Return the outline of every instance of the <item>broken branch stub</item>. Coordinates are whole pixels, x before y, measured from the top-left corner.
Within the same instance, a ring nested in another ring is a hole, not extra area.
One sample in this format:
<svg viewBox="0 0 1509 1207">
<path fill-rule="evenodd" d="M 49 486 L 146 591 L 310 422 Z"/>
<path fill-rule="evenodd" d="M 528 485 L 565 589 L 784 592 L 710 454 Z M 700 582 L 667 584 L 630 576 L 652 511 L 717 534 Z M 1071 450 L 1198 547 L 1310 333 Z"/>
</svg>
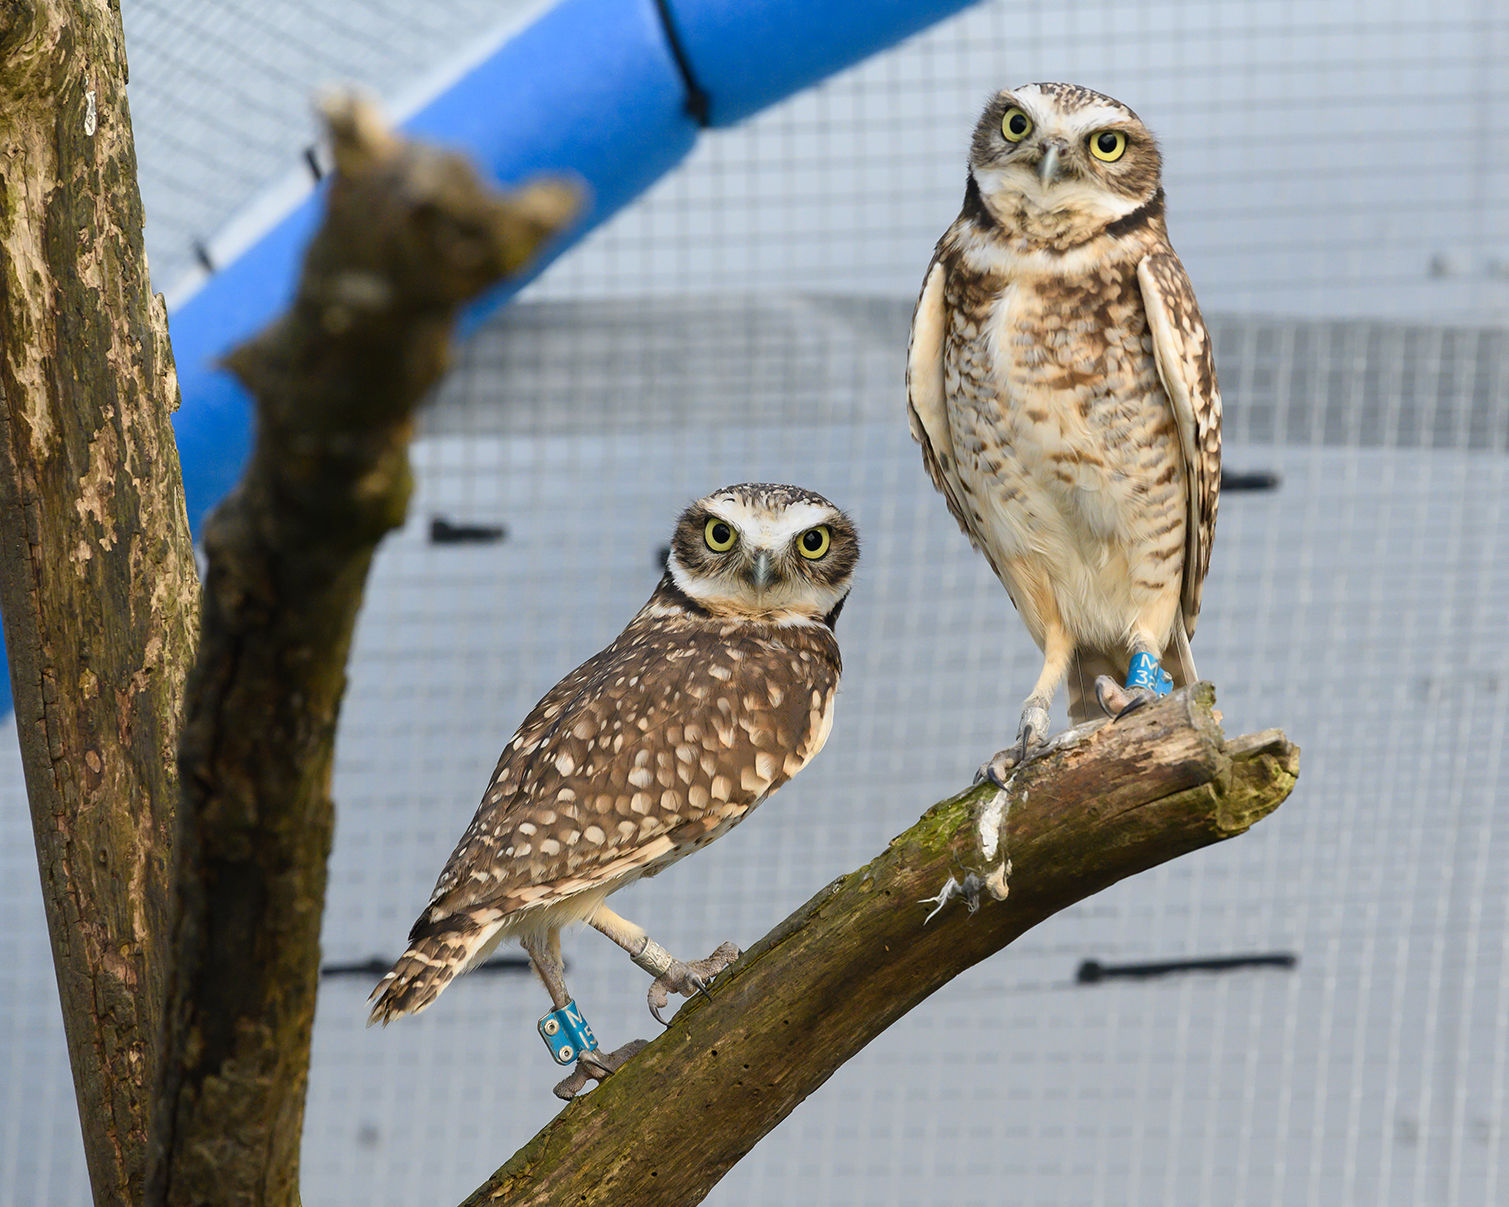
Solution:
<svg viewBox="0 0 1509 1207">
<path fill-rule="evenodd" d="M 458 307 L 534 260 L 543 244 L 567 227 L 583 205 L 580 187 L 563 179 L 536 180 L 504 195 L 478 177 L 470 162 L 458 153 L 402 139 L 387 128 L 373 105 L 343 92 L 322 100 L 337 169 L 327 196 L 325 220 L 307 250 L 294 307 L 259 336 L 231 352 L 224 362 L 258 400 L 264 422 L 283 418 L 280 405 L 292 402 L 286 379 L 292 365 L 317 374 L 325 405 L 286 416 L 287 420 L 330 430 L 410 417 L 419 399 L 446 367 L 451 325 Z M 343 388 L 318 369 L 336 347 L 365 344 L 377 352 L 368 371 L 346 360 L 359 371 Z"/>
<path fill-rule="evenodd" d="M 403 521 L 410 490 L 408 451 L 415 410 L 444 367 L 458 306 L 527 262 L 575 213 L 581 198 L 569 183 L 535 183 L 512 195 L 498 194 L 457 155 L 405 142 L 387 130 L 371 108 L 347 96 L 326 102 L 338 169 L 329 189 L 325 219 L 309 246 L 293 308 L 226 361 L 254 397 L 259 423 L 253 454 L 243 480 L 207 524 L 203 624 L 198 660 L 190 677 L 179 759 L 183 796 L 177 847 L 181 907 L 146 1204 L 295 1205 L 309 1046 L 318 974 L 318 940 L 334 814 L 330 791 L 334 737 L 355 617 L 378 539 Z"/>
</svg>

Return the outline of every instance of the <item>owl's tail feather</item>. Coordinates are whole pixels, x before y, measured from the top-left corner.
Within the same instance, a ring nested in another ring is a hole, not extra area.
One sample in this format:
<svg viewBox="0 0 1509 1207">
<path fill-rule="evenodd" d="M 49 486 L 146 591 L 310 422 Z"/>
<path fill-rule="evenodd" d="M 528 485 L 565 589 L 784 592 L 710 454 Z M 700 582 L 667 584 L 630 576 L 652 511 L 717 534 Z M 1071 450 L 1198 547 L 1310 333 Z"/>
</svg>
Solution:
<svg viewBox="0 0 1509 1207">
<path fill-rule="evenodd" d="M 1099 675 L 1108 675 L 1118 684 L 1125 680 L 1130 660 L 1124 656 L 1116 660 L 1102 651 L 1081 649 L 1077 651 L 1071 660 L 1067 676 L 1067 686 L 1070 723 L 1075 726 L 1103 716 L 1095 692 L 1095 681 Z M 1188 636 L 1181 617 L 1176 620 L 1174 637 L 1161 653 L 1161 664 L 1172 678 L 1174 688 L 1180 688 L 1198 680 Z"/>
<path fill-rule="evenodd" d="M 1181 615 L 1175 622 L 1175 637 L 1164 650 L 1161 657 L 1162 665 L 1172 677 L 1174 687 L 1178 688 L 1197 682 L 1198 678 L 1189 641 L 1189 636 Z"/>
<path fill-rule="evenodd" d="M 369 998 L 373 1003 L 367 1025 L 389 1022 L 404 1015 L 417 1013 L 429 1006 L 455 977 L 486 957 L 501 939 L 501 922 L 495 917 L 483 920 L 464 912 L 432 920 L 426 914 L 418 921 L 410 935 L 410 946 L 374 989 Z"/>
</svg>

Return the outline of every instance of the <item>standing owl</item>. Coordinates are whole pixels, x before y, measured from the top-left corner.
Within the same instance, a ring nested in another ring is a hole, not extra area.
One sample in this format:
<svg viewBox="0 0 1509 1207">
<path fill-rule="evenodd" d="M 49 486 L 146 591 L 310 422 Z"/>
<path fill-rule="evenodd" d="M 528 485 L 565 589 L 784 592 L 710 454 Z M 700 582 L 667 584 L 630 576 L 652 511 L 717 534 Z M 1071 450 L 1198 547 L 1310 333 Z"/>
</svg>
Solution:
<svg viewBox="0 0 1509 1207">
<path fill-rule="evenodd" d="M 561 927 L 582 920 L 609 937 L 654 977 L 647 999 L 656 1019 L 674 991 L 690 997 L 739 956 L 738 947 L 726 942 L 704 961 L 682 963 L 604 904 L 609 894 L 667 866 L 723 834 L 808 763 L 828 738 L 841 663 L 834 631 L 857 565 L 859 546 L 855 525 L 824 497 L 789 485 L 747 484 L 727 487 L 690 506 L 679 519 L 663 577 L 649 600 L 615 641 L 567 676 L 538 703 L 506 746 L 473 819 L 440 875 L 429 903 L 410 931 L 408 948 L 374 990 L 369 1025 L 423 1010 L 455 976 L 479 964 L 505 938 L 518 938 L 553 1000 L 539 1030 L 558 1063 L 577 1067 L 555 1090 L 564 1098 L 615 1070 L 641 1043 L 603 1054 L 565 987 L 559 941 Z"/>
<path fill-rule="evenodd" d="M 987 558 L 1044 655 L 1043 669 L 1022 710 L 1016 743 L 980 769 L 997 784 L 1046 737 L 1052 700 L 1067 675 L 1071 721 L 1091 719 L 1090 699 L 1114 715 L 1196 679 L 1189 643 L 1199 611 L 1218 505 L 1221 407 L 1209 339 L 1188 278 L 1167 237 L 1159 149 L 1138 115 L 1114 99 L 1075 85 L 1037 82 L 992 98 L 974 131 L 962 212 L 936 245 L 914 316 L 908 362 L 909 420 L 927 470 L 966 535 Z"/>
</svg>

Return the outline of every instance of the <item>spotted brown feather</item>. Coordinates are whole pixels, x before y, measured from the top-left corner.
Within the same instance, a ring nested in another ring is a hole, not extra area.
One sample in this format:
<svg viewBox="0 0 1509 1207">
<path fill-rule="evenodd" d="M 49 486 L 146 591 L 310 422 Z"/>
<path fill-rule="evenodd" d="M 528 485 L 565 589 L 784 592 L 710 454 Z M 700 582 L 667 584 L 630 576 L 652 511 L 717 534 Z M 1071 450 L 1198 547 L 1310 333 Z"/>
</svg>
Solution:
<svg viewBox="0 0 1509 1207">
<path fill-rule="evenodd" d="M 826 626 L 733 625 L 692 613 L 676 601 L 668 575 L 647 605 L 616 640 L 557 685 L 534 709 L 505 749 L 477 814 L 450 859 L 426 913 L 441 916 L 485 903 L 509 911 L 535 906 L 634 872 L 649 876 L 736 820 L 807 763 L 842 669 L 836 639 Z"/>
</svg>

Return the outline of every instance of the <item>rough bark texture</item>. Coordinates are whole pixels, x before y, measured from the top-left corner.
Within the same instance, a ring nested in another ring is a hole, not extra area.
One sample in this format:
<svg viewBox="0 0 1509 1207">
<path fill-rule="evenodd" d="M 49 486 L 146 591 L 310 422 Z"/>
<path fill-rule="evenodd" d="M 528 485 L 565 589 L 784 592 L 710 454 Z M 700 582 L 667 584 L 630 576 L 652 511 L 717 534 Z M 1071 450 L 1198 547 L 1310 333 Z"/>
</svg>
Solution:
<svg viewBox="0 0 1509 1207">
<path fill-rule="evenodd" d="M 1298 775 L 1298 751 L 1276 730 L 1226 742 L 1212 716 L 1213 690 L 1202 683 L 1082 738 L 1018 772 L 1007 794 L 982 786 L 937 805 L 870 864 L 830 884 L 718 978 L 710 1000 L 685 1004 L 670 1029 L 593 1092 L 572 1102 L 463 1205 L 651 1204 L 668 1207 L 698 1203 L 735 1162 L 858 1050 L 919 1002 L 1050 915 L 1132 874 L 1244 831 L 1283 802 Z M 964 881 L 965 892 L 946 891 L 935 916 L 929 898 Z"/>
<path fill-rule="evenodd" d="M 165 1043 L 164 1075 L 147 1204 L 287 1204 L 297 1202 L 298 1160 L 333 808 L 329 795 L 333 740 L 353 625 L 375 545 L 404 516 L 410 489 L 407 448 L 416 406 L 444 368 L 456 308 L 528 259 L 577 209 L 573 189 L 540 183 L 505 199 L 484 186 L 460 158 L 396 141 L 360 104 L 336 99 L 329 106 L 337 166 L 324 225 L 310 246 L 293 310 L 227 362 L 256 400 L 260 429 L 247 475 L 205 528 L 206 573 L 200 657 L 190 677 L 180 760 L 184 799 L 180 817 L 182 908 Z"/>
<path fill-rule="evenodd" d="M 175 746 L 184 676 L 192 651 L 198 589 L 170 420 L 178 396 L 162 303 L 149 290 L 129 116 L 119 11 L 103 0 L 0 4 L 0 472 L 0 603 L 43 891 L 95 1203 L 138 1204 L 143 1188 L 153 1040 L 161 1019 L 170 911 L 171 842 L 177 797 Z"/>
</svg>

